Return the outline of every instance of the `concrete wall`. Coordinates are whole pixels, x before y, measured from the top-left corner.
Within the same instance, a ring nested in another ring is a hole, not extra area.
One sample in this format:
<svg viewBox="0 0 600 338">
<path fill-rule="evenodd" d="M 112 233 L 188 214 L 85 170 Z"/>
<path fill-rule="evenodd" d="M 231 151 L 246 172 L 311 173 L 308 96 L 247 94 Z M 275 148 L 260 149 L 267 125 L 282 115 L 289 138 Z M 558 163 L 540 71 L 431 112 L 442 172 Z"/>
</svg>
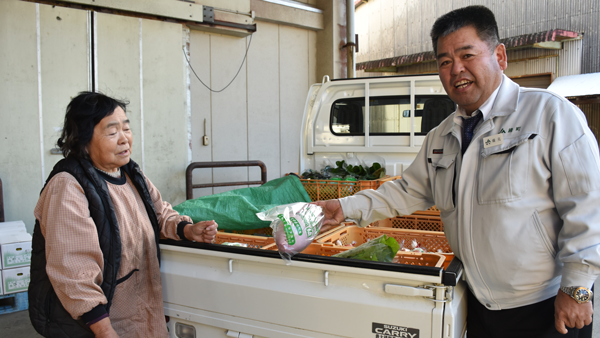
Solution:
<svg viewBox="0 0 600 338">
<path fill-rule="evenodd" d="M 237 38 L 192 31 L 190 35 L 190 63 L 200 78 L 191 77 L 192 106 L 191 123 L 192 140 L 191 145 L 193 161 L 229 161 L 260 160 L 266 163 L 269 180 L 280 177 L 286 173 L 299 171 L 300 126 L 308 87 L 316 81 L 316 32 L 308 30 L 265 22 L 258 22 L 257 32 L 250 38 Z M 195 183 L 260 180 L 260 170 L 256 168 L 222 168 L 213 170 L 207 169 L 194 171 Z M 249 45 L 247 60 L 231 85 L 221 92 L 212 92 L 202 84 L 200 80 L 214 90 L 222 90 L 234 77 Z M 233 188 L 195 190 L 196 196 L 210 194 Z M 207 146 L 202 145 L 205 119 L 207 134 L 212 142 Z"/>
<path fill-rule="evenodd" d="M 9 0 L 0 2 L 0 20 L 2 27 L 0 35 L 1 56 L 0 71 L 0 163 L 0 177 L 3 181 L 6 220 L 24 220 L 29 230 L 34 227 L 33 209 L 46 178 L 54 165 L 63 156 L 51 154 L 61 131 L 66 105 L 80 91 L 92 89 L 92 80 L 97 89 L 109 95 L 130 101 L 128 112 L 134 135 L 132 158 L 139 163 L 167 200 L 175 203 L 184 199 L 184 169 L 188 162 L 186 99 L 182 45 L 182 26 L 178 24 L 94 12 Z M 97 64 L 92 77 L 92 59 Z M 92 26 L 95 32 L 93 40 L 90 33 Z"/>
<path fill-rule="evenodd" d="M 95 88 L 109 95 L 130 101 L 128 112 L 134 136 L 132 159 L 140 164 L 166 200 L 175 205 L 185 200 L 185 169 L 191 161 L 261 160 L 267 164 L 269 180 L 299 170 L 300 126 L 308 87 L 320 79 L 320 73 L 336 76 L 344 69 L 339 57 L 340 38 L 332 35 L 325 40 L 318 37 L 330 25 L 329 33 L 340 29 L 343 0 L 305 0 L 297 2 L 301 8 L 277 8 L 275 4 L 257 0 L 262 7 L 254 13 L 258 30 L 251 34 L 227 34 L 227 30 L 201 31 L 176 23 L 12 0 L 2 0 L 0 5 L 0 177 L 3 181 L 6 221 L 23 220 L 31 232 L 34 224 L 33 210 L 47 176 L 61 156 L 51 154 L 62 127 L 66 105 L 80 91 Z M 238 168 L 201 171 L 195 178 L 206 183 L 238 180 L 259 180 L 259 170 Z M 203 86 L 189 68 L 184 52 L 198 75 L 211 89 L 220 90 L 233 79 L 231 85 L 221 92 L 212 92 Z M 202 145 L 205 118 L 210 143 L 207 147 Z M 226 188 L 195 191 L 197 196 L 220 192 Z M 290 9 L 295 11 L 296 23 L 286 22 Z M 212 5 L 236 6 L 236 1 L 229 0 Z M 320 51 L 329 59 L 326 63 L 319 63 Z M 239 1 L 252 11 L 251 1 Z"/>
</svg>

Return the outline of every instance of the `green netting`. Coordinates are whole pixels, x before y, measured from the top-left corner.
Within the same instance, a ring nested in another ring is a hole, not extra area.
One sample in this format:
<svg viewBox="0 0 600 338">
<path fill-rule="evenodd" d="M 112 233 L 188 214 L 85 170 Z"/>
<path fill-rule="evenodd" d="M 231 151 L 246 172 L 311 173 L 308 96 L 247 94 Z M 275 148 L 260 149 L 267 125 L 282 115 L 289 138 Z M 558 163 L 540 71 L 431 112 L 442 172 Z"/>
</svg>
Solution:
<svg viewBox="0 0 600 338">
<path fill-rule="evenodd" d="M 257 217 L 256 213 L 265 211 L 277 206 L 297 202 L 312 202 L 297 176 L 290 175 L 270 181 L 259 187 L 252 187 L 239 189 L 186 201 L 173 207 L 179 214 L 190 216 L 194 222 L 209 220 L 216 220 L 219 230 L 243 230 L 264 228 L 270 225 L 270 221 L 262 221 Z"/>
</svg>

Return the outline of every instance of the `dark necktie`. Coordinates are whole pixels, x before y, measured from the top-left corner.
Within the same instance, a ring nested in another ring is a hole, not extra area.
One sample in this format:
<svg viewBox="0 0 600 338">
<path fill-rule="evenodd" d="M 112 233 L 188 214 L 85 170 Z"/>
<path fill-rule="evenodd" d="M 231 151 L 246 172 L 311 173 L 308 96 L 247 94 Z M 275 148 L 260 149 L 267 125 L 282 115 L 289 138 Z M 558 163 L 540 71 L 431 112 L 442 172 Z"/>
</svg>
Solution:
<svg viewBox="0 0 600 338">
<path fill-rule="evenodd" d="M 482 118 L 482 114 L 480 111 L 476 111 L 472 117 L 468 118 L 463 117 L 462 141 L 462 147 L 461 145 L 462 154 L 464 154 L 473 137 L 475 128 Z"/>
</svg>

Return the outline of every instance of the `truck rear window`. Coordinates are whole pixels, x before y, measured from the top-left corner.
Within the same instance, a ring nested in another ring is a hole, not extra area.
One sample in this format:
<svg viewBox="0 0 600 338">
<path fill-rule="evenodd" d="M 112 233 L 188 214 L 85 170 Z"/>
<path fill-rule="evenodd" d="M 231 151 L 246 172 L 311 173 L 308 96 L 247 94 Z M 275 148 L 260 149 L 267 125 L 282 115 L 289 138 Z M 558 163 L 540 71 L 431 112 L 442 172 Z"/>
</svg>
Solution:
<svg viewBox="0 0 600 338">
<path fill-rule="evenodd" d="M 411 130 L 411 113 L 410 96 L 387 96 L 385 97 L 370 97 L 369 102 L 369 125 L 370 135 L 408 135 Z M 364 135 L 364 124 L 365 98 L 346 98 L 337 100 L 332 104 L 330 123 L 330 129 L 334 135 L 347 136 L 355 135 L 360 136 Z M 433 95 L 427 96 L 421 95 L 415 97 L 415 135 L 425 135 L 456 110 L 455 105 L 446 95 Z"/>
</svg>

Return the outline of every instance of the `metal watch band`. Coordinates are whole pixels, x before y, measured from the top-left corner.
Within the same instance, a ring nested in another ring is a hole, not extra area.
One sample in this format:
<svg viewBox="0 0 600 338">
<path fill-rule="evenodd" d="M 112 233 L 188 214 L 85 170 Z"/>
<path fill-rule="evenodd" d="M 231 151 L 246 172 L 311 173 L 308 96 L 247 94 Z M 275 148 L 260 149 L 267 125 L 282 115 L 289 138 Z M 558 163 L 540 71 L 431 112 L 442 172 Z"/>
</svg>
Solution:
<svg viewBox="0 0 600 338">
<path fill-rule="evenodd" d="M 592 300 L 593 298 L 593 293 L 591 290 L 584 287 L 570 286 L 571 287 L 561 286 L 560 289 L 561 290 L 572 298 L 579 303 L 586 303 Z M 576 290 L 581 289 L 579 288 L 584 289 L 588 292 L 589 296 L 588 300 L 582 301 L 577 298 L 575 294 Z"/>
</svg>

